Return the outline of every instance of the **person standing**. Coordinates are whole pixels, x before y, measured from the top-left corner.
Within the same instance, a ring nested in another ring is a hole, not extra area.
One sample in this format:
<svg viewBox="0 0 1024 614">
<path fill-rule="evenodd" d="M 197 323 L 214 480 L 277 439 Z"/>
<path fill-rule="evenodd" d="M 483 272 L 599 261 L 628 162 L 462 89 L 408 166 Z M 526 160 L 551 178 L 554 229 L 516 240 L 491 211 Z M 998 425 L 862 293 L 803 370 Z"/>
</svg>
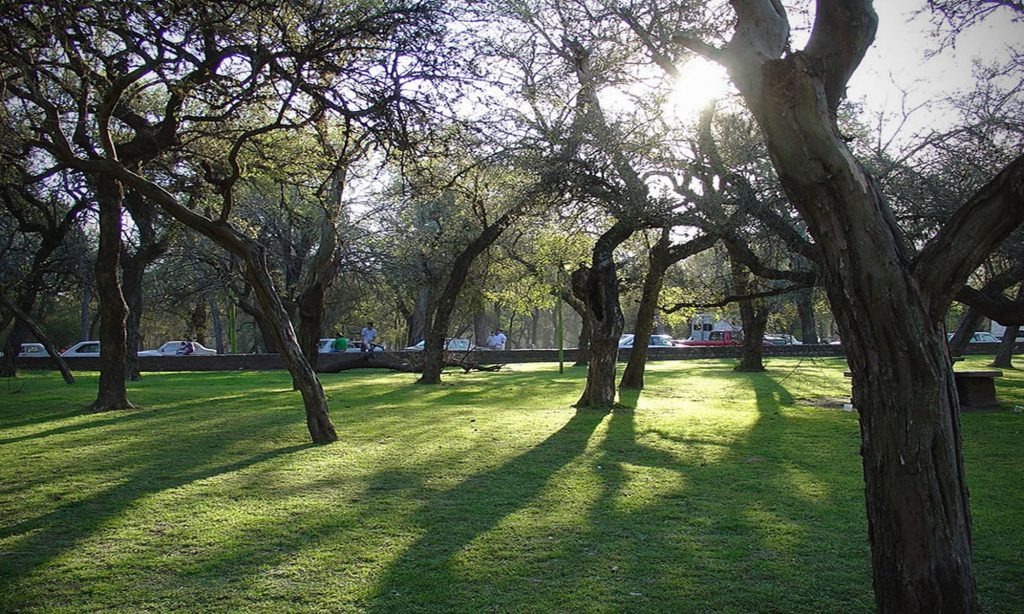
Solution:
<svg viewBox="0 0 1024 614">
<path fill-rule="evenodd" d="M 363 344 L 362 351 L 367 352 L 372 351 L 377 337 L 377 332 L 372 321 L 368 321 L 366 327 L 362 328 L 361 335 L 362 342 Z"/>
<path fill-rule="evenodd" d="M 504 332 L 500 329 L 498 329 L 495 334 L 493 338 L 494 344 L 494 349 L 499 350 L 504 350 L 506 346 L 507 338 Z"/>
<path fill-rule="evenodd" d="M 337 332 L 334 340 L 332 343 L 332 352 L 343 352 L 347 351 L 349 341 L 341 332 Z"/>
</svg>

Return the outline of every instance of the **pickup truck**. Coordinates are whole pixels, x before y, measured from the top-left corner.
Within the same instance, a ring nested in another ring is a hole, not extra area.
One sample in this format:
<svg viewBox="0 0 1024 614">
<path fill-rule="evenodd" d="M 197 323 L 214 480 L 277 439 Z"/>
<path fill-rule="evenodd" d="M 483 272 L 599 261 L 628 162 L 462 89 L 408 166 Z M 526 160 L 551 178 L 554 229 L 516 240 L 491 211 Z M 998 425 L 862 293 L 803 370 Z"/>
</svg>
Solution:
<svg viewBox="0 0 1024 614">
<path fill-rule="evenodd" d="M 680 345 L 687 347 L 708 346 L 721 346 L 738 345 L 742 344 L 743 340 L 742 332 L 736 331 L 726 331 L 709 331 L 707 340 L 701 340 L 687 339 L 680 342 Z M 767 346 L 772 344 L 766 340 L 761 344 Z"/>
</svg>

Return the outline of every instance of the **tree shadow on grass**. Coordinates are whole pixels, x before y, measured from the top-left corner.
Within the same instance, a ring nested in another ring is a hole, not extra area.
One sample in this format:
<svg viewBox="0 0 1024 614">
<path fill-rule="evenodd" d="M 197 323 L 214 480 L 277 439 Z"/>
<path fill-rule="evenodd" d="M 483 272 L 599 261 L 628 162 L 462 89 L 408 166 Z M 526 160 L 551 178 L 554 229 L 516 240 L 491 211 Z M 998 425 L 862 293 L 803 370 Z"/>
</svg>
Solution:
<svg viewBox="0 0 1024 614">
<path fill-rule="evenodd" d="M 168 437 L 167 432 L 138 429 L 153 412 L 123 415 L 120 419 L 98 420 L 111 428 L 118 428 L 119 437 L 129 433 L 134 443 L 113 454 L 108 450 L 96 450 L 97 454 L 105 453 L 112 456 L 107 464 L 93 465 L 92 472 L 78 473 L 80 479 L 89 480 L 92 474 L 106 474 L 119 462 L 124 474 L 114 478 L 114 485 L 80 497 L 72 491 L 52 495 L 45 510 L 32 517 L 0 526 L 0 539 L 6 539 L 8 550 L 0 560 L 0 609 L 24 607 L 16 600 L 23 599 L 23 584 L 34 572 L 84 543 L 96 532 L 144 498 L 206 479 L 237 471 L 312 447 L 310 443 L 246 452 L 241 455 L 227 453 L 232 462 L 224 462 L 225 451 L 246 443 L 256 432 L 266 437 L 274 428 L 286 426 L 292 419 L 268 412 L 251 416 L 244 429 L 229 431 L 219 428 L 225 417 L 197 415 L 192 422 L 198 430 L 176 437 Z M 63 434 L 50 431 L 43 435 L 60 438 Z M 32 485 L 26 478 L 21 484 Z"/>
<path fill-rule="evenodd" d="M 816 462 L 821 447 L 839 448 L 819 429 L 810 436 L 789 436 L 802 425 L 780 411 L 795 400 L 776 380 L 780 374 L 735 374 L 730 371 L 710 376 L 749 390 L 757 406 L 752 421 L 726 441 L 714 435 L 685 437 L 686 428 L 669 427 L 673 433 L 638 426 L 646 423 L 638 391 L 620 392 L 620 406 L 609 415 L 583 412 L 543 444 L 497 469 L 473 477 L 448 491 L 431 497 L 415 516 L 423 535 L 394 560 L 377 586 L 368 610 L 375 612 L 414 611 L 564 611 L 592 605 L 610 611 L 663 612 L 698 611 L 868 611 L 871 607 L 866 550 L 862 539 L 848 539 L 853 531 L 863 531 L 857 476 L 836 487 L 829 471 Z M 580 464 L 572 461 L 586 451 L 586 440 L 606 417 L 603 438 Z M 823 564 L 833 570 L 837 584 L 821 591 Z M 856 473 L 856 445 L 851 440 L 843 452 L 852 456 L 849 468 Z M 570 517 L 549 507 L 561 497 Z M 830 532 L 843 532 L 842 539 L 833 539 Z M 572 462 L 571 472 L 559 472 Z M 506 529 L 504 519 L 515 516 Z"/>
<path fill-rule="evenodd" d="M 451 489 L 430 498 L 414 518 L 422 535 L 390 567 L 379 583 L 368 609 L 372 612 L 386 613 L 421 610 L 425 607 L 435 611 L 458 611 L 466 606 L 464 589 L 453 573 L 454 557 L 475 539 L 490 530 L 511 514 L 529 505 L 538 495 L 555 473 L 584 452 L 593 433 L 606 416 L 603 412 L 582 411 L 576 413 L 563 427 L 533 448 L 495 469 L 473 476 Z"/>
<path fill-rule="evenodd" d="M 861 510 L 848 508 L 850 501 L 857 501 L 856 479 L 847 482 L 847 492 L 837 492 L 831 476 L 811 460 L 803 460 L 831 442 L 787 437 L 792 426 L 779 410 L 793 403 L 793 397 L 768 374 L 729 374 L 725 377 L 749 381 L 756 400 L 757 416 L 747 430 L 728 443 L 712 439 L 673 437 L 667 442 L 663 432 L 640 429 L 644 411 L 614 411 L 600 447 L 602 494 L 591 507 L 590 534 L 582 538 L 596 555 L 579 559 L 589 567 L 579 572 L 580 579 L 599 578 L 590 590 L 613 610 L 658 611 L 805 611 L 870 609 L 870 592 L 859 591 L 867 577 L 866 549 L 855 539 L 855 552 L 830 553 L 830 530 L 860 530 Z M 832 596 L 815 585 L 816 570 L 823 560 L 853 581 L 842 585 Z M 646 484 L 659 478 L 668 483 L 677 482 L 679 486 L 651 498 Z M 819 492 L 808 492 L 794 483 L 794 474 L 811 485 L 824 486 Z M 623 401 L 636 407 L 632 393 Z M 847 548 L 850 542 L 845 539 L 834 549 Z M 837 525 L 835 513 L 843 518 Z"/>
</svg>

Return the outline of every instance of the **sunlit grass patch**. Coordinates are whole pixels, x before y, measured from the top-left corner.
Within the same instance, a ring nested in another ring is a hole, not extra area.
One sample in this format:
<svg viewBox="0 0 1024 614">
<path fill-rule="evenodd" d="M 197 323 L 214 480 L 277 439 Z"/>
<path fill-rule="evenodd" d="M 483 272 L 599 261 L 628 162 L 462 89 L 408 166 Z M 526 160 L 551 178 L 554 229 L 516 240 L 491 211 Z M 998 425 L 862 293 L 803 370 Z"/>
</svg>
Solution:
<svg viewBox="0 0 1024 614">
<path fill-rule="evenodd" d="M 731 361 L 652 362 L 643 393 L 623 396 L 623 407 L 609 413 L 574 411 L 586 371 L 574 367 L 559 375 L 554 365 L 514 365 L 495 373 L 451 373 L 440 387 L 417 386 L 414 376 L 373 370 L 323 376 L 340 440 L 329 446 L 308 445 L 301 405 L 286 373 L 154 373 L 129 387 L 136 411 L 84 414 L 95 393 L 96 375 L 85 374 L 70 388 L 53 375 L 26 373 L 0 399 L 0 611 L 173 611 L 506 612 L 869 611 L 873 610 L 856 414 L 807 403 L 808 399 L 849 397 L 843 362 L 835 359 L 779 359 L 762 374 L 736 374 Z M 975 559 L 982 604 L 992 611 L 1024 610 L 1020 581 L 1024 469 L 1018 459 L 1024 418 L 1007 411 L 963 415 L 964 448 L 974 516 Z M 1024 375 L 1009 370 L 997 392 L 1011 406 L 1024 401 Z M 971 357 L 965 363 L 981 369 L 986 359 Z"/>
</svg>

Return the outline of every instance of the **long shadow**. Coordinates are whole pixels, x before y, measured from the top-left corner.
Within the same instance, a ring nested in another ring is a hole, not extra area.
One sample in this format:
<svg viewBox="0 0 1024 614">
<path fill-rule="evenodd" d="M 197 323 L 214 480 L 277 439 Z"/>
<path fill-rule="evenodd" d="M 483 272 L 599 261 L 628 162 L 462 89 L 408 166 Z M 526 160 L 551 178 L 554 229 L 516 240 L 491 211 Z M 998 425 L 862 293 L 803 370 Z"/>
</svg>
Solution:
<svg viewBox="0 0 1024 614">
<path fill-rule="evenodd" d="M 805 454 L 813 457 L 814 447 L 831 445 L 828 441 L 795 441 L 786 436 L 787 425 L 779 410 L 794 402 L 789 392 L 767 375 L 749 376 L 757 405 L 757 417 L 746 432 L 730 443 L 682 437 L 665 437 L 662 431 L 637 429 L 643 410 L 613 412 L 600 448 L 602 491 L 590 509 L 589 533 L 580 537 L 590 558 L 566 551 L 564 557 L 580 561 L 579 579 L 600 578 L 589 590 L 612 611 L 751 611 L 752 602 L 764 611 L 815 611 L 824 603 L 839 604 L 840 611 L 867 610 L 871 605 L 870 591 L 856 592 L 857 582 L 847 583 L 841 592 L 816 601 L 815 566 L 824 559 L 847 576 L 867 575 L 866 552 L 829 553 L 834 509 L 843 515 L 839 525 L 846 529 L 859 526 L 860 510 L 842 509 L 849 493 L 821 492 L 809 496 L 793 486 L 789 473 L 796 467 L 824 483 L 828 480 Z M 646 501 L 644 484 L 656 476 L 669 476 L 680 485 Z M 708 461 L 702 453 L 685 454 L 686 448 L 709 448 L 718 457 Z M 577 543 L 567 550 L 581 550 Z"/>
<path fill-rule="evenodd" d="M 0 595 L 4 595 L 7 608 L 15 606 L 6 598 L 17 598 L 17 586 L 35 571 L 87 540 L 110 520 L 118 517 L 138 501 L 150 495 L 184 486 L 193 482 L 236 471 L 309 448 L 314 444 L 290 445 L 246 454 L 242 457 L 232 453 L 233 462 L 209 463 L 223 455 L 224 451 L 247 441 L 257 433 L 268 437 L 274 429 L 290 422 L 289 418 L 271 414 L 255 415 L 242 430 L 224 431 L 219 417 L 199 414 L 194 422 L 208 428 L 174 438 L 147 436 L 148 431 L 141 431 L 132 447 L 114 455 L 110 461 L 130 468 L 111 488 L 82 497 L 69 496 L 67 500 L 36 516 L 0 527 L 0 538 L 8 539 L 15 547 L 0 558 Z M 147 424 L 141 417 L 133 426 L 131 419 L 124 424 L 128 430 Z M 97 465 L 96 472 L 107 472 L 106 467 Z M 119 424 L 119 420 L 100 420 Z"/>
<path fill-rule="evenodd" d="M 426 603 L 433 611 L 456 611 L 465 606 L 465 595 L 459 592 L 460 583 L 452 571 L 453 557 L 476 538 L 494 527 L 505 518 L 533 501 L 556 472 L 584 452 L 593 433 L 607 415 L 600 412 L 583 411 L 577 413 L 559 430 L 533 448 L 497 468 L 471 477 L 449 490 L 431 497 L 417 514 L 418 526 L 423 535 L 396 560 L 381 579 L 368 607 L 369 612 L 390 613 L 422 609 Z"/>
</svg>

